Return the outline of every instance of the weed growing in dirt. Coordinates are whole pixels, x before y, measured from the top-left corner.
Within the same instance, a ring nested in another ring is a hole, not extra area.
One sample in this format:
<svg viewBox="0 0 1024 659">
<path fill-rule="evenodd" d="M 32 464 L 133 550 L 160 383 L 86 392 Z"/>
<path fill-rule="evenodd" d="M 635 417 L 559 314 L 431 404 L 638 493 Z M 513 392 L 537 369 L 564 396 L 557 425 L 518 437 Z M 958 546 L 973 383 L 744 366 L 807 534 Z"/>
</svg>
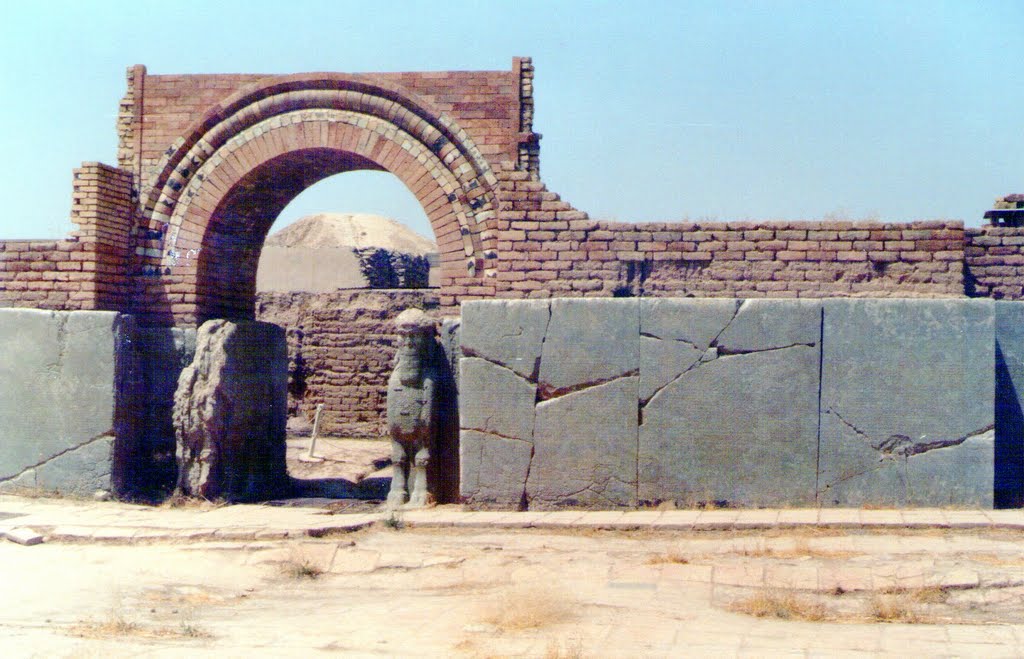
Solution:
<svg viewBox="0 0 1024 659">
<path fill-rule="evenodd" d="M 729 609 L 735 612 L 762 618 L 772 618 L 788 620 L 821 621 L 827 619 L 827 611 L 822 604 L 802 599 L 790 593 L 778 593 L 770 591 L 761 591 L 746 599 L 731 604 Z"/>
<path fill-rule="evenodd" d="M 559 594 L 552 591 L 536 587 L 523 587 L 504 591 L 485 611 L 482 621 L 506 631 L 516 630 L 535 629 L 557 624 L 570 620 L 574 611 L 571 601 Z"/>
<path fill-rule="evenodd" d="M 571 639 L 566 640 L 564 644 L 557 639 L 550 639 L 545 649 L 544 659 L 582 659 L 583 655 L 583 647 L 582 638 L 576 637 Z"/>
<path fill-rule="evenodd" d="M 401 530 L 406 526 L 400 514 L 392 511 L 390 515 L 382 521 L 385 527 L 394 530 Z"/>
<path fill-rule="evenodd" d="M 689 558 L 677 551 L 669 551 L 668 553 L 650 556 L 646 562 L 651 565 L 664 564 L 689 564 L 690 562 Z"/>
</svg>

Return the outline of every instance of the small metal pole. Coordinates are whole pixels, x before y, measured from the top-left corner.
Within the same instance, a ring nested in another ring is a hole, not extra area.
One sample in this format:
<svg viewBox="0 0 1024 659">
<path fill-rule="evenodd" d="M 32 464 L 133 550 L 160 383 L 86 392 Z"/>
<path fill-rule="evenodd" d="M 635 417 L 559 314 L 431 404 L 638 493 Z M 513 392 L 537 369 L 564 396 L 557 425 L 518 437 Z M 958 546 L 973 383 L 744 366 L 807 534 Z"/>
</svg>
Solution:
<svg viewBox="0 0 1024 659">
<path fill-rule="evenodd" d="M 300 457 L 300 461 L 305 462 L 322 462 L 324 458 L 315 455 L 316 442 L 318 437 L 321 413 L 324 406 L 322 403 L 317 405 L 316 409 L 309 450 L 306 454 Z"/>
</svg>

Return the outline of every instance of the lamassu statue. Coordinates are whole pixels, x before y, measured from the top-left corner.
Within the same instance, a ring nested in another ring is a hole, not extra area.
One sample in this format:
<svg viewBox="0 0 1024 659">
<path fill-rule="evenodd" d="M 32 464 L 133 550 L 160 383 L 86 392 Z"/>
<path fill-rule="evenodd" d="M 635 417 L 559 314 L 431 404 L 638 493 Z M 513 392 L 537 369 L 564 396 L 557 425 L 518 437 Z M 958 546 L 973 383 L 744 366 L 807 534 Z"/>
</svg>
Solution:
<svg viewBox="0 0 1024 659">
<path fill-rule="evenodd" d="M 389 379 L 387 397 L 387 418 L 392 444 L 393 477 L 387 501 L 388 507 L 397 507 L 407 503 L 412 507 L 426 506 L 428 493 L 427 474 L 431 443 L 437 427 L 438 405 L 436 399 L 440 373 L 433 358 L 435 322 L 420 310 L 410 309 L 399 314 L 395 321 L 399 340 L 396 367 Z"/>
</svg>

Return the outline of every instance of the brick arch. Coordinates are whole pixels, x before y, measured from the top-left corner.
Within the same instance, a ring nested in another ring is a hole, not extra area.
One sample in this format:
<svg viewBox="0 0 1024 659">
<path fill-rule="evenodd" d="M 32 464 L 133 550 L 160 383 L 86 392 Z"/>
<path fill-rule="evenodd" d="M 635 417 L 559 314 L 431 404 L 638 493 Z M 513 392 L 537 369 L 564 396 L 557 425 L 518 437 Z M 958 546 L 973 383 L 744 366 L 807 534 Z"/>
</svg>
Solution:
<svg viewBox="0 0 1024 659">
<path fill-rule="evenodd" d="M 482 295 L 493 295 L 496 260 L 497 178 L 468 135 L 443 113 L 432 114 L 426 104 L 391 87 L 375 86 L 343 76 L 316 77 L 285 77 L 238 93 L 210 111 L 168 149 L 142 205 L 143 222 L 136 248 L 143 274 L 151 275 L 147 290 L 165 295 L 175 322 L 193 322 L 216 316 L 246 317 L 252 314 L 256 261 L 267 231 L 282 208 L 305 188 L 330 175 L 357 169 L 383 170 L 395 174 L 420 201 L 431 223 L 442 255 L 442 286 L 471 286 Z"/>
</svg>

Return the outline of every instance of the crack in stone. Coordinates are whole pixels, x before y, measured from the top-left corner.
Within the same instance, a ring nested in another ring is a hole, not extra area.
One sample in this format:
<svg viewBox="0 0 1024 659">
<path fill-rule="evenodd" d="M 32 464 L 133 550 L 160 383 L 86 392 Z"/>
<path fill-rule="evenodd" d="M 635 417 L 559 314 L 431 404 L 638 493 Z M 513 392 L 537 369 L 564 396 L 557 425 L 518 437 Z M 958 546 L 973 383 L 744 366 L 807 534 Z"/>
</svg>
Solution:
<svg viewBox="0 0 1024 659">
<path fill-rule="evenodd" d="M 567 395 L 583 391 L 618 380 L 629 377 L 637 377 L 639 374 L 639 369 L 637 368 L 618 375 L 602 379 L 559 388 L 553 388 L 543 384 L 537 384 L 537 403 L 545 402 L 563 397 Z"/>
<path fill-rule="evenodd" d="M 114 429 L 110 430 L 88 439 L 82 443 L 65 449 L 46 458 L 35 464 L 26 467 L 16 474 L 4 478 L 0 478 L 0 483 L 6 482 L 17 479 L 30 471 L 41 467 L 54 460 L 105 438 L 114 437 Z"/>
<path fill-rule="evenodd" d="M 827 413 L 835 415 L 841 422 L 862 438 L 874 449 L 883 455 L 907 458 L 934 450 L 959 445 L 968 439 L 982 434 L 994 428 L 994 424 L 970 432 L 962 436 L 950 439 L 939 439 L 929 442 L 916 442 L 906 435 L 894 433 L 883 439 L 877 441 L 848 421 L 834 409 L 830 408 Z"/>
<path fill-rule="evenodd" d="M 820 491 L 820 485 L 821 437 L 822 404 L 823 384 L 824 348 L 823 342 L 824 336 L 824 304 L 819 308 L 818 365 L 817 396 L 816 437 L 815 472 L 815 502 L 820 505 L 820 501 L 817 496 Z"/>
<path fill-rule="evenodd" d="M 721 346 L 717 346 L 717 352 L 719 357 L 725 357 L 738 356 L 763 353 L 784 350 L 796 347 L 816 347 L 816 343 L 794 343 L 789 345 L 758 349 L 731 349 Z"/>
<path fill-rule="evenodd" d="M 477 432 L 499 438 L 509 440 L 533 444 L 533 440 L 506 435 L 496 431 L 487 429 L 472 427 L 461 427 L 459 431 L 470 431 Z M 482 453 L 481 455 L 481 461 L 482 459 Z"/>
<path fill-rule="evenodd" d="M 718 340 L 725 332 L 735 320 L 743 307 L 746 304 L 747 300 L 737 300 L 732 316 L 715 336 L 709 344 L 709 348 L 718 346 Z"/>
<path fill-rule="evenodd" d="M 522 512 L 529 509 L 530 499 L 528 495 L 528 486 L 536 449 L 536 445 L 531 442 L 531 449 L 525 477 L 524 476 L 523 488 L 520 500 L 519 508 Z"/>
<path fill-rule="evenodd" d="M 698 344 L 683 338 L 666 338 L 645 332 L 640 332 L 640 337 L 653 339 L 661 341 L 669 341 L 677 343 L 683 343 L 696 349 L 700 350 Z"/>
<path fill-rule="evenodd" d="M 477 353 L 470 349 L 464 349 L 462 358 L 474 358 L 479 359 L 495 366 L 509 372 L 517 378 L 526 382 L 531 386 L 535 386 L 537 382 L 517 372 L 508 366 L 500 362 Z"/>
<path fill-rule="evenodd" d="M 728 328 L 738 315 L 746 300 L 738 300 L 732 316 L 710 342 L 708 347 L 703 353 L 700 358 L 689 366 L 676 376 L 655 390 L 646 400 L 642 400 L 640 406 L 641 412 L 645 410 L 647 405 L 653 401 L 663 390 L 679 380 L 688 373 L 698 368 L 703 364 L 709 363 L 716 360 L 721 353 L 721 349 L 717 344 L 718 339 Z M 696 344 L 684 341 L 695 348 L 697 348 Z M 738 354 L 747 354 L 745 353 L 735 353 Z M 708 355 L 712 355 L 709 359 Z M 640 425 L 643 425 L 642 420 Z"/>
</svg>

